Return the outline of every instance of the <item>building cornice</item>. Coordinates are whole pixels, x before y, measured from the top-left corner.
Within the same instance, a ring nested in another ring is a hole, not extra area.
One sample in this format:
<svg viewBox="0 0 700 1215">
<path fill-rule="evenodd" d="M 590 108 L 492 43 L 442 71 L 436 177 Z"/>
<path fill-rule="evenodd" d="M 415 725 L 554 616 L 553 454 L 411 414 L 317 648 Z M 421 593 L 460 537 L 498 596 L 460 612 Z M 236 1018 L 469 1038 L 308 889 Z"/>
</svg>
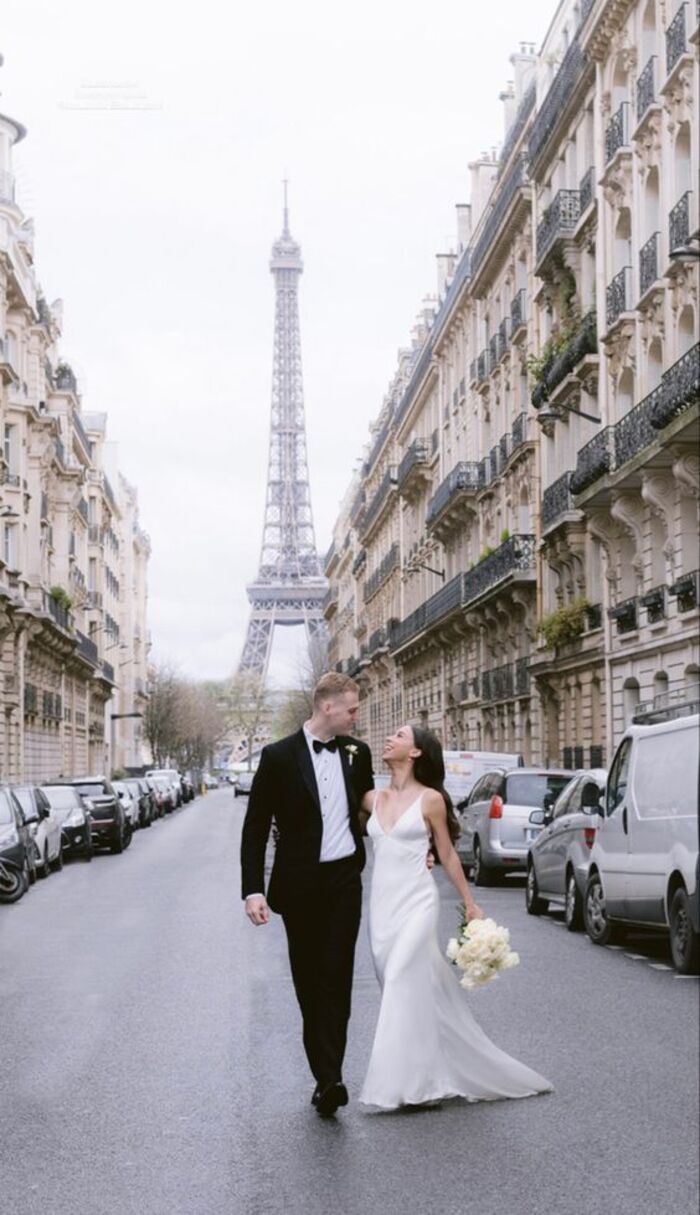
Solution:
<svg viewBox="0 0 700 1215">
<path fill-rule="evenodd" d="M 634 4 L 634 0 L 604 0 L 593 4 L 581 28 L 579 37 L 582 47 L 592 60 L 603 61 L 608 55 L 612 41 L 623 25 Z"/>
</svg>

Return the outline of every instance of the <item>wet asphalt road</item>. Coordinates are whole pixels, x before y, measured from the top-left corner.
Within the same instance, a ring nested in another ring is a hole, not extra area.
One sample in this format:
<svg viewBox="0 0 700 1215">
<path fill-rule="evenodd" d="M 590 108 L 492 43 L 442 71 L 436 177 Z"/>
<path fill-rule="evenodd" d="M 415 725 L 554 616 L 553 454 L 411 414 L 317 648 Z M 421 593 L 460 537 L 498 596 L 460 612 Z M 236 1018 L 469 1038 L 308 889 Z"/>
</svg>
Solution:
<svg viewBox="0 0 700 1215">
<path fill-rule="evenodd" d="M 308 1104 L 312 1084 L 306 1068 L 280 922 L 255 931 L 244 919 L 239 898 L 237 847 L 246 802 L 222 788 L 140 833 L 123 857 L 99 856 L 89 866 L 77 860 L 35 887 L 17 905 L 0 907 L 0 1210 L 15 1215 L 197 1215 L 412 1215 L 426 1211 L 447 1215 L 587 1215 L 692 1215 L 697 1211 L 698 981 L 674 976 L 663 940 L 635 935 L 621 950 L 597 949 L 582 935 L 567 934 L 559 915 L 536 920 L 525 915 L 521 882 L 478 895 L 486 911 L 509 927 L 522 964 L 502 979 L 466 997 L 494 1041 L 553 1080 L 555 1094 L 521 1101 L 471 1105 L 455 1102 L 421 1113 L 365 1114 L 354 1103 L 334 1121 L 319 1121 Z M 362 927 L 346 1073 L 352 1099 L 359 1090 L 370 1047 L 379 996 Z M 454 930 L 456 897 L 441 874 L 443 940 Z"/>
</svg>

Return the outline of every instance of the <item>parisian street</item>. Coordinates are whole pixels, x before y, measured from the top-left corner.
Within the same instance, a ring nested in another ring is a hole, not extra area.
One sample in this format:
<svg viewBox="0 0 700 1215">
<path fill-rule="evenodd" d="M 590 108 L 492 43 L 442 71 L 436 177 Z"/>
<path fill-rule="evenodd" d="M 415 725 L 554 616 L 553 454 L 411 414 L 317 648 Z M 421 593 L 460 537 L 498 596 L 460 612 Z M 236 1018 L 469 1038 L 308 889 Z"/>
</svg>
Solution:
<svg viewBox="0 0 700 1215">
<path fill-rule="evenodd" d="M 663 940 L 630 935 L 621 949 L 602 949 L 564 928 L 561 915 L 527 917 L 521 881 L 478 893 L 484 910 L 509 927 L 522 964 L 481 991 L 464 995 L 495 1042 L 554 1081 L 555 1094 L 524 1100 L 468 1105 L 458 1102 L 416 1113 L 367 1114 L 355 1103 L 370 1050 L 379 997 L 363 923 L 355 972 L 355 995 L 345 1072 L 352 1103 L 332 1121 L 315 1116 L 280 920 L 256 931 L 245 921 L 239 896 L 238 843 L 247 800 L 222 787 L 139 833 L 123 856 L 97 855 L 90 866 L 77 859 L 14 906 L 0 907 L 0 943 L 3 1026 L 0 1071 L 0 1207 L 19 1215 L 299 1215 L 437 1212 L 441 1215 L 573 1215 L 604 1210 L 620 1215 L 689 1215 L 697 1209 L 697 1170 L 692 1131 L 697 1109 L 698 979 L 675 977 Z M 438 869 L 442 900 L 441 934 L 445 944 L 457 924 L 456 896 Z"/>
</svg>

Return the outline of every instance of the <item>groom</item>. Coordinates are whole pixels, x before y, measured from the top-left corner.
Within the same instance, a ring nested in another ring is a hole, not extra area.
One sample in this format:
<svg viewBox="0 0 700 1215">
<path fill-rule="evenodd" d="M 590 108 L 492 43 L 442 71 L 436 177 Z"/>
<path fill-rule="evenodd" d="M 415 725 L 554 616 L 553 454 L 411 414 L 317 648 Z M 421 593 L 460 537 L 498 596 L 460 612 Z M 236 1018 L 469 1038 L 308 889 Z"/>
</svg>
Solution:
<svg viewBox="0 0 700 1215">
<path fill-rule="evenodd" d="M 362 796 L 373 787 L 371 752 L 366 744 L 350 737 L 359 707 L 358 687 L 350 677 L 333 672 L 323 675 L 314 689 L 312 716 L 297 733 L 265 747 L 251 789 L 241 842 L 242 889 L 247 917 L 256 927 L 269 922 L 269 908 L 282 916 L 286 932 L 292 976 L 302 1016 L 304 1048 L 317 1085 L 311 1099 L 320 1117 L 330 1117 L 349 1100 L 341 1075 L 351 1002 L 354 953 L 361 912 L 361 873 L 365 858 L 359 815 Z M 264 895 L 264 859 L 273 816 L 279 836 L 266 899 Z"/>
</svg>

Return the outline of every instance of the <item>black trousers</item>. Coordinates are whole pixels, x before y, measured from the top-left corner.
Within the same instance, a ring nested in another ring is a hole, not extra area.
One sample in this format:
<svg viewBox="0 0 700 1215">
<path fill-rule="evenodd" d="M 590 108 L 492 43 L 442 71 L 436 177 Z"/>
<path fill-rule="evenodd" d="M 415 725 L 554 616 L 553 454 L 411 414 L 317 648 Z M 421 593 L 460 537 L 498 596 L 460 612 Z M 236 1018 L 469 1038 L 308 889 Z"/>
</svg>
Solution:
<svg viewBox="0 0 700 1215">
<path fill-rule="evenodd" d="M 282 912 L 287 937 L 292 976 L 303 1021 L 303 1042 L 311 1071 L 320 1087 L 341 1079 L 350 1012 L 355 947 L 361 915 L 361 883 L 356 856 L 320 864 Z"/>
</svg>

